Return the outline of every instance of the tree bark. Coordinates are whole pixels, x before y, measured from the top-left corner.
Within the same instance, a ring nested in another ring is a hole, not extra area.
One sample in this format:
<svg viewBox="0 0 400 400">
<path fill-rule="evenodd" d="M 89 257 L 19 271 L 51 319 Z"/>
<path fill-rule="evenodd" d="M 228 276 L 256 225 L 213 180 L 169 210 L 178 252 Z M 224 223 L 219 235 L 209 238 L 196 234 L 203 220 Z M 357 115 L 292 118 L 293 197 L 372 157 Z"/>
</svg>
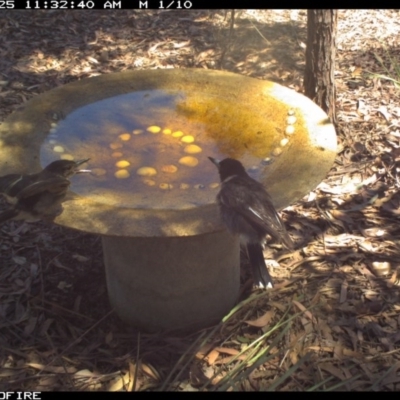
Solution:
<svg viewBox="0 0 400 400">
<path fill-rule="evenodd" d="M 329 9 L 308 9 L 307 30 L 306 62 L 304 80 L 304 89 L 305 95 L 311 99 L 327 113 L 333 123 L 336 125 L 336 110 L 335 106 L 336 98 L 336 92 L 334 76 L 336 49 L 336 41 L 337 19 L 338 15 L 337 10 Z"/>
</svg>

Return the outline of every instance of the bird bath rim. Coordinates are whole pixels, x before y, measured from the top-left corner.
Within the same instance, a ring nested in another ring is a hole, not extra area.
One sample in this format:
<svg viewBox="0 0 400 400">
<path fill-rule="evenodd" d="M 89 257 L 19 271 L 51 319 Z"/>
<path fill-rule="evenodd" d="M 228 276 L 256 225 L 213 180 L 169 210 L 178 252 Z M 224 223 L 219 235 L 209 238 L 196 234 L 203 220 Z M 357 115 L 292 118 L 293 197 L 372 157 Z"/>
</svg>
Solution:
<svg viewBox="0 0 400 400">
<path fill-rule="evenodd" d="M 103 99 L 134 91 L 155 89 L 196 90 L 217 96 L 228 96 L 240 103 L 248 103 L 260 110 L 270 96 L 301 112 L 309 132 L 311 145 L 307 149 L 304 158 L 313 158 L 313 166 L 305 166 L 304 176 L 296 180 L 299 167 L 291 167 L 287 157 L 299 154 L 295 152 L 280 155 L 278 165 L 286 162 L 288 170 L 284 179 L 288 184 L 286 190 L 279 189 L 280 179 L 270 183 L 269 179 L 276 166 L 267 167 L 261 181 L 266 185 L 276 207 L 280 209 L 299 199 L 319 183 L 332 166 L 336 151 L 336 137 L 334 129 L 324 112 L 310 100 L 294 91 L 272 82 L 259 80 L 232 73 L 212 70 L 190 69 L 167 69 L 161 70 L 130 71 L 98 76 L 71 83 L 42 94 L 27 102 L 24 108 L 14 113 L 4 121 L 0 128 L 0 164 L 3 174 L 19 172 L 24 173 L 39 170 L 39 150 L 42 143 L 49 133 L 52 123 L 56 122 L 76 109 L 90 103 Z M 164 210 L 136 209 L 111 206 L 71 193 L 70 200 L 64 203 L 64 212 L 55 219 L 55 223 L 84 231 L 109 236 L 142 237 L 194 236 L 224 230 L 216 204 L 209 204 L 190 209 Z"/>
</svg>

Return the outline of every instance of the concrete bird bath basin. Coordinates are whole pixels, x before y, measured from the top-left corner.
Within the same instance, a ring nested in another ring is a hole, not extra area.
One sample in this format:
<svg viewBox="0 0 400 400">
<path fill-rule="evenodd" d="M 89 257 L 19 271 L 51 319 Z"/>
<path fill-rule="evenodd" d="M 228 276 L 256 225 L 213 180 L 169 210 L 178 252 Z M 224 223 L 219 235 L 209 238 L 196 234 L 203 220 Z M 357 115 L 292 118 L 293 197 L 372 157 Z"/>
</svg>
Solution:
<svg viewBox="0 0 400 400">
<path fill-rule="evenodd" d="M 219 321 L 236 302 L 239 289 L 239 242 L 223 228 L 214 199 L 218 191 L 218 175 L 206 156 L 221 158 L 229 156 L 240 159 L 251 175 L 265 184 L 273 199 L 275 206 L 280 209 L 299 199 L 317 185 L 331 168 L 336 152 L 336 137 L 334 129 L 324 112 L 306 97 L 272 82 L 257 80 L 226 72 L 190 69 L 168 69 L 117 73 L 78 81 L 50 91 L 29 101 L 23 109 L 12 114 L 0 127 L 0 174 L 34 172 L 51 161 L 60 158 L 91 158 L 88 166 L 94 173 L 72 180 L 70 199 L 64 203 L 64 212 L 55 220 L 57 224 L 102 235 L 104 258 L 110 301 L 122 319 L 140 329 L 148 331 L 173 331 L 198 329 Z"/>
</svg>

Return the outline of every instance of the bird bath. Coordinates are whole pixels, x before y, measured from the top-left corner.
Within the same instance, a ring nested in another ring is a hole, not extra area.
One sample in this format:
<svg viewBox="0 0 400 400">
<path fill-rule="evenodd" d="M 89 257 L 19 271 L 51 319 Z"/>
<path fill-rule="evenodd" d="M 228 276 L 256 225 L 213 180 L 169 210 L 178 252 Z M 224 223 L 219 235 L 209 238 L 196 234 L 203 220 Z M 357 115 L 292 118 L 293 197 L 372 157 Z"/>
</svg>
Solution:
<svg viewBox="0 0 400 400">
<path fill-rule="evenodd" d="M 276 207 L 280 209 L 301 198 L 321 181 L 332 166 L 336 153 L 336 135 L 327 115 L 308 98 L 277 84 L 220 71 L 168 69 L 164 70 L 130 71 L 81 80 L 47 92 L 29 101 L 23 109 L 15 112 L 0 127 L 0 166 L 2 174 L 34 172 L 57 158 L 74 159 L 91 157 L 88 168 L 94 170 L 91 175 L 72 182 L 70 199 L 64 203 L 64 212 L 54 220 L 57 224 L 101 235 L 110 301 L 122 319 L 139 328 L 148 331 L 170 331 L 199 329 L 220 320 L 236 302 L 239 290 L 239 242 L 226 231 L 220 220 L 215 200 L 219 188 L 217 172 L 206 156 L 219 158 L 232 157 L 241 160 L 251 176 L 265 184 Z"/>
</svg>

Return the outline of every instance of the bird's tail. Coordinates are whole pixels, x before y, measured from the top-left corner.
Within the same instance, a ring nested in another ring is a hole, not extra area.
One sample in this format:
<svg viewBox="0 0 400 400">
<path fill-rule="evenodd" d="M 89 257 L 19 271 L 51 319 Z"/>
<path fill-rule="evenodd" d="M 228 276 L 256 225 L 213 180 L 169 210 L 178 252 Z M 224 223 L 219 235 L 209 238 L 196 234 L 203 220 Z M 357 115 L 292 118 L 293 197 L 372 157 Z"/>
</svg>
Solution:
<svg viewBox="0 0 400 400">
<path fill-rule="evenodd" d="M 12 219 L 18 215 L 19 213 L 19 211 L 15 209 L 10 209 L 0 213 L 0 223 L 6 222 L 8 220 Z"/>
<path fill-rule="evenodd" d="M 274 284 L 272 278 L 269 273 L 267 267 L 265 263 L 262 247 L 259 243 L 247 243 L 246 247 L 247 249 L 247 254 L 252 268 L 254 283 L 260 288 L 273 288 Z"/>
</svg>

